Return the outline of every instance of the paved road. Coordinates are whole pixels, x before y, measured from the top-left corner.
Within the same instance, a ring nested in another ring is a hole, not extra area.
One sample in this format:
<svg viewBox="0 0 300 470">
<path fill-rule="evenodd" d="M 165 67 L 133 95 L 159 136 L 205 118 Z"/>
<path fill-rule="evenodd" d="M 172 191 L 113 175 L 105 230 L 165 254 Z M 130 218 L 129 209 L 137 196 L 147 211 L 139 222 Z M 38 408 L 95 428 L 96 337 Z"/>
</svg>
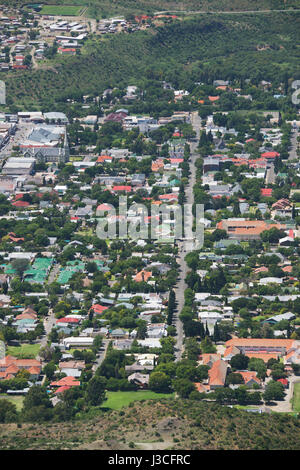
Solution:
<svg viewBox="0 0 300 470">
<path fill-rule="evenodd" d="M 229 14 L 227 15 L 236 14 L 260 14 L 282 12 L 299 12 L 300 10 L 300 9 L 288 9 L 282 10 L 278 9 L 280 10 L 255 10 L 223 11 L 197 11 L 187 10 L 189 11 L 183 10 L 170 10 L 164 11 L 154 12 L 154 15 L 165 14 L 175 13 L 194 14 Z"/>
<path fill-rule="evenodd" d="M 185 280 L 188 271 L 188 267 L 185 260 L 185 256 L 189 250 L 188 242 L 184 241 L 178 241 L 179 254 L 178 255 L 178 264 L 180 265 L 179 272 L 179 277 L 176 285 L 174 288 L 176 299 L 176 311 L 174 312 L 173 323 L 176 327 L 177 332 L 176 339 L 175 353 L 176 361 L 180 361 L 183 351 L 183 343 L 184 335 L 182 322 L 180 321 L 179 316 L 184 305 L 184 292 L 187 287 Z M 199 155 L 195 153 L 200 134 L 201 120 L 197 113 L 192 113 L 192 124 L 197 136 L 197 142 L 191 142 L 190 146 L 191 150 L 190 169 L 190 173 L 189 182 L 185 189 L 186 200 L 185 204 L 189 204 L 191 208 L 193 201 L 193 187 L 196 181 L 196 171 L 195 162 Z M 189 219 L 185 225 L 188 228 L 192 227 L 193 218 L 192 213 Z"/>
<path fill-rule="evenodd" d="M 101 350 L 99 357 L 97 357 L 96 361 L 92 368 L 93 372 L 95 372 L 101 364 L 105 358 L 107 349 L 110 341 L 109 339 L 103 339 L 103 347 Z"/>
<path fill-rule="evenodd" d="M 17 146 L 21 144 L 26 139 L 28 135 L 30 130 L 34 127 L 32 123 L 22 122 L 18 122 L 16 130 L 15 135 L 11 136 L 8 142 L 0 151 L 0 160 L 2 160 L 8 157 L 12 151 L 13 146 Z"/>
<path fill-rule="evenodd" d="M 54 282 L 59 272 L 60 268 L 60 264 L 58 263 L 56 264 L 55 264 L 49 275 L 48 280 L 48 285 L 49 285 Z"/>
<path fill-rule="evenodd" d="M 268 407 L 273 411 L 278 412 L 291 412 L 293 411 L 292 406 L 292 401 L 294 388 L 294 384 L 300 382 L 300 378 L 296 376 L 293 376 L 289 378 L 289 387 L 286 391 L 286 394 L 284 400 L 280 401 L 275 401 L 276 405 Z"/>
<path fill-rule="evenodd" d="M 292 130 L 291 139 L 291 146 L 290 148 L 288 160 L 294 160 L 298 159 L 297 151 L 298 145 L 297 139 L 298 137 L 298 128 Z"/>
<path fill-rule="evenodd" d="M 267 171 L 266 174 L 266 178 L 265 180 L 266 184 L 273 184 L 275 183 L 276 175 L 274 170 L 274 166 L 272 163 L 270 167 Z"/>
</svg>

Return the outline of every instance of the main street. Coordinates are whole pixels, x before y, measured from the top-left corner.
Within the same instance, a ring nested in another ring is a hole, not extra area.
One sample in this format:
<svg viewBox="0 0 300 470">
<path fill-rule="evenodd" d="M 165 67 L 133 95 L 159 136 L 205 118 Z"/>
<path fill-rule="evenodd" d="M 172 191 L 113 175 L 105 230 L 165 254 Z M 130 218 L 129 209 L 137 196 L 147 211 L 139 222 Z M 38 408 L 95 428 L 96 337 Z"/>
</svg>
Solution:
<svg viewBox="0 0 300 470">
<path fill-rule="evenodd" d="M 291 134 L 290 147 L 288 160 L 298 160 L 297 149 L 298 151 L 298 140 L 297 142 L 298 136 L 298 127 L 294 128 L 293 127 Z"/>
<path fill-rule="evenodd" d="M 184 292 L 187 287 L 185 280 L 188 271 L 188 267 L 185 260 L 188 250 L 188 241 L 184 240 L 182 241 L 178 241 L 178 247 L 179 251 L 178 256 L 178 262 L 180 266 L 179 271 L 179 277 L 174 290 L 176 298 L 176 310 L 174 313 L 173 322 L 176 327 L 176 343 L 175 350 L 176 362 L 181 359 L 183 351 L 183 340 L 184 338 L 183 325 L 179 318 L 179 316 L 184 305 Z M 191 209 L 193 202 L 193 188 L 196 182 L 196 169 L 195 162 L 199 155 L 196 152 L 196 150 L 200 136 L 201 120 L 197 112 L 193 112 L 191 118 L 191 122 L 196 133 L 196 142 L 190 142 L 191 157 L 190 158 L 190 174 L 189 181 L 185 188 L 185 196 L 186 200 L 185 202 Z M 191 212 L 190 215 L 190 220 L 187 221 L 186 225 L 192 227 L 193 219 Z M 194 242 L 191 239 L 191 244 Z"/>
<path fill-rule="evenodd" d="M 8 142 L 1 148 L 0 153 L 0 160 L 2 161 L 8 157 L 9 157 L 12 151 L 13 151 L 13 147 L 16 147 L 20 145 L 27 137 L 30 132 L 33 128 L 33 124 L 30 122 L 21 122 L 21 121 L 17 124 L 15 134 L 11 136 Z"/>
</svg>

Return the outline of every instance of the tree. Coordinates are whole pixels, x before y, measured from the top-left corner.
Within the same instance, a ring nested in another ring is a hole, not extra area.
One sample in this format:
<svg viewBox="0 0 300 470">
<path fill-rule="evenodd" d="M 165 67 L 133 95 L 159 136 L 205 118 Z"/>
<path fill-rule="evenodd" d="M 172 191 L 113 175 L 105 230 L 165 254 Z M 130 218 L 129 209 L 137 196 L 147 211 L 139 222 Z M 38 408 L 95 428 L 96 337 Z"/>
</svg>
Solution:
<svg viewBox="0 0 300 470">
<path fill-rule="evenodd" d="M 43 373 L 46 375 L 47 379 L 51 380 L 53 378 L 55 370 L 56 370 L 56 366 L 54 362 L 52 361 L 51 361 L 45 365 L 43 369 Z"/>
<path fill-rule="evenodd" d="M 257 377 L 260 379 L 264 380 L 266 376 L 267 368 L 266 364 L 265 363 L 262 359 L 256 358 L 250 358 L 248 365 L 248 369 L 251 370 L 256 371 L 257 373 Z"/>
<path fill-rule="evenodd" d="M 209 337 L 207 336 L 202 340 L 200 345 L 202 354 L 211 353 L 216 353 L 216 348 Z"/>
<path fill-rule="evenodd" d="M 16 258 L 18 259 L 14 259 L 11 264 L 13 269 L 14 269 L 19 277 L 22 278 L 24 273 L 28 268 L 29 267 L 29 263 L 27 259 L 19 258 L 21 259 Z"/>
<path fill-rule="evenodd" d="M 149 389 L 155 392 L 162 393 L 166 393 L 170 392 L 171 379 L 163 372 L 153 372 L 150 374 L 149 381 Z"/>
<path fill-rule="evenodd" d="M 273 400 L 279 401 L 277 400 L 283 400 L 283 399 L 285 395 L 284 386 L 279 382 L 274 381 L 270 381 L 267 385 L 264 392 L 263 397 L 266 402 L 269 402 Z"/>
<path fill-rule="evenodd" d="M 231 358 L 230 363 L 230 364 L 234 370 L 246 370 L 248 367 L 249 358 L 243 354 L 241 353 L 239 353 Z"/>
<path fill-rule="evenodd" d="M 185 349 L 184 353 L 186 357 L 190 360 L 197 360 L 200 353 L 201 352 L 200 345 L 195 338 L 187 338 L 189 339 L 185 339 Z"/>
<path fill-rule="evenodd" d="M 213 336 L 213 340 L 215 343 L 219 341 L 220 341 L 220 334 L 218 324 L 216 321 L 214 328 Z"/>
<path fill-rule="evenodd" d="M 176 392 L 183 398 L 188 398 L 191 392 L 195 391 L 195 386 L 190 380 L 182 378 L 178 378 L 173 381 L 173 386 Z"/>
<path fill-rule="evenodd" d="M 239 386 L 235 391 L 235 397 L 239 405 L 246 405 L 248 401 L 248 396 L 249 394 L 247 392 L 246 386 Z"/>
<path fill-rule="evenodd" d="M 242 375 L 240 373 L 236 373 L 232 372 L 233 373 L 229 373 L 226 379 L 226 382 L 229 384 L 243 384 L 244 382 Z"/>
<path fill-rule="evenodd" d="M 37 385 L 33 385 L 29 390 L 24 400 L 23 405 L 22 411 L 23 417 L 25 421 L 33 422 L 37 422 L 37 423 L 51 420 L 53 413 L 52 414 L 53 406 L 45 388 Z"/>
<path fill-rule="evenodd" d="M 138 325 L 136 338 L 139 339 L 145 339 L 147 336 L 147 325 L 146 321 L 140 320 Z"/>
<path fill-rule="evenodd" d="M 16 405 L 15 405 L 8 400 L 6 399 L 1 399 L 0 402 L 0 423 L 12 422 L 17 420 L 17 414 Z"/>
<path fill-rule="evenodd" d="M 101 335 L 96 335 L 93 341 L 92 349 L 94 353 L 97 353 L 100 348 L 101 348 L 103 344 L 103 340 Z"/>
<path fill-rule="evenodd" d="M 88 384 L 85 396 L 87 403 L 93 406 L 97 406 L 101 405 L 106 398 L 105 392 L 106 382 L 105 377 L 95 376 L 88 382 Z"/>
<path fill-rule="evenodd" d="M 263 242 L 276 243 L 278 243 L 279 239 L 285 236 L 284 231 L 278 229 L 278 228 L 275 227 L 271 228 L 271 229 L 263 231 L 260 236 Z"/>
<path fill-rule="evenodd" d="M 196 369 L 196 377 L 200 382 L 209 378 L 208 377 L 209 366 L 205 365 L 199 365 Z"/>
</svg>

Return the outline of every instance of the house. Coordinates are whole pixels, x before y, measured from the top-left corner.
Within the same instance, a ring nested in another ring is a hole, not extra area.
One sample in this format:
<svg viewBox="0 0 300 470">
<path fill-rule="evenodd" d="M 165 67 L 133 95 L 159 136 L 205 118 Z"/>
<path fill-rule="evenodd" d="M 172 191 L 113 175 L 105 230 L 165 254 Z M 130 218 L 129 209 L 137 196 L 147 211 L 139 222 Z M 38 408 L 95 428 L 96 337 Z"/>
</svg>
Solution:
<svg viewBox="0 0 300 470">
<path fill-rule="evenodd" d="M 287 199 L 280 199 L 272 205 L 271 210 L 271 215 L 273 219 L 276 216 L 283 217 L 287 217 L 291 218 L 292 217 L 293 209 L 293 204 Z"/>
<path fill-rule="evenodd" d="M 56 327 L 62 327 L 60 328 L 68 327 L 70 328 L 78 326 L 80 320 L 76 318 L 69 318 L 66 317 L 56 320 Z"/>
<path fill-rule="evenodd" d="M 275 284 L 282 284 L 283 282 L 283 278 L 271 277 L 260 278 L 259 283 L 260 285 Z"/>
<path fill-rule="evenodd" d="M 21 157 L 9 157 L 6 161 L 2 169 L 2 174 L 8 176 L 30 175 L 33 173 L 36 160 L 33 158 L 27 157 L 29 158 Z"/>
<path fill-rule="evenodd" d="M 161 348 L 160 338 L 147 338 L 142 340 L 137 340 L 137 341 L 140 346 L 152 348 Z"/>
<path fill-rule="evenodd" d="M 62 342 L 63 346 L 67 349 L 74 348 L 88 348 L 92 346 L 93 344 L 94 339 L 91 337 L 67 337 L 62 340 Z"/>
<path fill-rule="evenodd" d="M 98 304 L 93 304 L 90 310 L 90 311 L 94 311 L 95 314 L 101 315 L 104 311 L 108 309 L 109 307 Z"/>
<path fill-rule="evenodd" d="M 236 239 L 240 241 L 247 240 L 260 240 L 260 235 L 263 231 L 273 229 L 271 228 L 276 228 L 280 230 L 286 230 L 286 226 L 287 225 L 271 221 L 269 224 L 265 221 L 259 220 L 246 220 L 241 218 L 239 219 L 225 219 L 221 221 L 217 224 L 217 228 L 221 229 L 226 231 L 230 239 Z"/>
<path fill-rule="evenodd" d="M 150 271 L 142 270 L 135 275 L 133 279 L 136 282 L 147 282 L 152 276 L 152 272 Z"/>
<path fill-rule="evenodd" d="M 147 326 L 147 337 L 150 338 L 162 338 L 166 336 L 167 336 L 166 325 L 167 324 L 160 324 L 154 323 L 156 324 L 151 324 Z"/>
<path fill-rule="evenodd" d="M 257 372 L 255 371 L 238 371 L 239 374 L 242 375 L 244 382 L 244 383 L 248 388 L 252 388 L 254 384 L 259 385 L 261 385 L 261 381 L 260 380 L 257 376 Z"/>
<path fill-rule="evenodd" d="M 59 393 L 64 391 L 65 390 L 75 386 L 80 386 L 80 381 L 75 378 L 72 376 L 66 376 L 68 377 L 64 377 L 58 381 L 54 381 L 50 383 L 50 387 L 58 387 L 58 390 L 54 393 Z M 62 390 L 61 391 L 61 387 L 67 387 Z"/>
<path fill-rule="evenodd" d="M 139 388 L 145 389 L 148 388 L 149 380 L 149 375 L 145 374 L 142 374 L 138 372 L 136 372 L 128 376 L 128 382 L 132 382 L 139 386 Z"/>
<path fill-rule="evenodd" d="M 33 359 L 18 359 L 9 355 L 0 360 L 0 380 L 7 380 L 15 377 L 20 370 L 27 370 L 30 374 L 30 380 L 37 380 L 41 372 L 42 365 L 40 361 Z"/>
<path fill-rule="evenodd" d="M 272 195 L 272 190 L 273 192 L 272 188 L 261 188 L 261 195 L 264 197 L 271 197 Z"/>
<path fill-rule="evenodd" d="M 282 379 L 278 379 L 277 382 L 279 382 L 285 387 L 283 388 L 288 388 L 289 386 L 289 381 L 285 378 L 280 378 Z"/>
<path fill-rule="evenodd" d="M 214 362 L 215 362 L 221 359 L 221 355 L 216 353 L 203 353 L 200 357 L 201 360 L 203 365 L 206 365 L 210 367 L 211 368 Z"/>
<path fill-rule="evenodd" d="M 121 339 L 113 341 L 113 347 L 114 349 L 123 350 L 127 350 L 131 349 L 132 344 L 133 340 L 131 339 Z"/>
<path fill-rule="evenodd" d="M 241 353 L 250 358 L 253 357 L 259 358 L 263 360 L 267 363 L 269 359 L 274 358 L 276 360 L 282 356 L 285 361 L 285 357 L 292 351 L 296 351 L 298 348 L 298 342 L 290 339 L 278 339 L 256 338 L 233 338 L 225 343 L 226 348 L 223 356 L 224 360 L 228 361 L 235 355 Z"/>
<path fill-rule="evenodd" d="M 113 330 L 110 333 L 111 338 L 117 339 L 128 338 L 128 333 L 127 331 L 120 328 Z"/>
<path fill-rule="evenodd" d="M 290 321 L 295 319 L 297 317 L 291 312 L 286 312 L 286 313 L 273 316 L 264 321 L 263 323 L 268 323 L 272 325 L 273 325 L 283 320 L 285 320 Z"/>
<path fill-rule="evenodd" d="M 150 371 L 154 369 L 156 361 L 158 357 L 156 354 L 151 354 L 148 353 L 144 354 L 134 354 L 134 358 L 136 359 L 136 362 L 131 365 L 126 365 L 125 367 L 125 371 L 128 372 L 136 372 L 140 371 L 140 372 L 145 370 Z"/>
<path fill-rule="evenodd" d="M 81 375 L 82 370 L 86 367 L 84 361 L 63 361 L 59 363 L 59 368 L 61 372 L 62 373 L 66 374 L 66 376 L 77 378 L 79 378 Z"/>
<path fill-rule="evenodd" d="M 224 387 L 227 373 L 228 365 L 226 362 L 221 359 L 216 360 L 218 361 L 213 362 L 212 366 L 208 372 L 209 379 L 208 380 L 209 389 L 212 390 L 222 387 Z"/>
<path fill-rule="evenodd" d="M 267 159 L 269 163 L 270 162 L 274 162 L 277 156 L 278 157 L 281 155 L 278 152 L 274 151 L 268 151 L 270 152 L 265 152 L 261 154 L 261 157 Z"/>
</svg>

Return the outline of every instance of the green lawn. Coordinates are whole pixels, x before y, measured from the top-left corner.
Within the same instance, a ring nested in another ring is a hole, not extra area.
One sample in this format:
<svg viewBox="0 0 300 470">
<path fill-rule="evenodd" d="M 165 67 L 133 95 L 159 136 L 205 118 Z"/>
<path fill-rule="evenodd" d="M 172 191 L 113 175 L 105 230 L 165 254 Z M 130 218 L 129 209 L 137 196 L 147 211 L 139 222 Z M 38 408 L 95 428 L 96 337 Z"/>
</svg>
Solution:
<svg viewBox="0 0 300 470">
<path fill-rule="evenodd" d="M 44 5 L 39 13 L 44 15 L 63 16 L 78 16 L 83 7 L 84 6 L 74 5 L 67 5 L 63 6 L 55 5 Z"/>
<path fill-rule="evenodd" d="M 125 406 L 127 406 L 131 403 L 138 400 L 146 400 L 155 399 L 168 398 L 173 399 L 175 394 L 171 393 L 172 394 L 156 393 L 148 390 L 146 391 L 142 391 L 124 392 L 120 391 L 114 392 L 107 392 L 107 399 L 102 406 L 106 408 L 116 409 L 120 409 Z"/>
<path fill-rule="evenodd" d="M 34 359 L 37 355 L 40 349 L 40 344 L 24 344 L 20 346 L 11 346 L 7 347 L 6 352 L 7 356 L 8 355 L 14 356 L 20 359 Z"/>
<path fill-rule="evenodd" d="M 6 399 L 12 403 L 16 405 L 17 411 L 19 411 L 22 409 L 24 398 L 23 396 L 18 396 L 4 395 L 0 395 L 0 399 Z"/>
<path fill-rule="evenodd" d="M 292 401 L 292 405 L 293 411 L 295 411 L 300 412 L 300 383 L 295 383 L 294 386 L 293 396 Z"/>
</svg>

